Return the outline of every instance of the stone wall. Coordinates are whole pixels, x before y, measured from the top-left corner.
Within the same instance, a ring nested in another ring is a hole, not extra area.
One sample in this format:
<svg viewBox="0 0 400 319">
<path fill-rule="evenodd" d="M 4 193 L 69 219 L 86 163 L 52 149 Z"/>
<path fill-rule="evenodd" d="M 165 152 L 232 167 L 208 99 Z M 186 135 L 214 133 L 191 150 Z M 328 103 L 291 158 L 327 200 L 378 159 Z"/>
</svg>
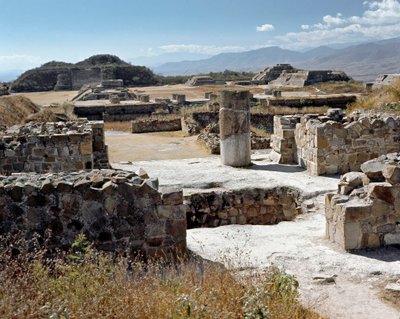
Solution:
<svg viewBox="0 0 400 319">
<path fill-rule="evenodd" d="M 201 130 L 205 128 L 208 125 L 213 123 L 218 124 L 219 118 L 219 112 L 194 112 L 186 114 L 182 117 L 182 130 L 185 135 L 190 136 L 194 135 L 199 134 Z"/>
<path fill-rule="evenodd" d="M 14 126 L 0 131 L 0 174 L 10 174 L 14 172 L 54 172 L 98 168 L 105 168 L 109 167 L 108 160 L 107 147 L 104 140 L 104 123 L 100 122 L 77 121 L 79 122 L 42 123 L 31 123 L 24 126 Z"/>
<path fill-rule="evenodd" d="M 335 174 L 342 174 L 351 171 L 358 171 L 362 163 L 383 154 L 400 151 L 400 118 L 386 117 L 384 118 L 363 116 L 358 119 L 348 122 L 344 122 L 328 121 L 324 123 L 319 119 L 304 119 L 297 125 L 295 134 L 298 162 L 301 166 L 306 168 L 312 175 Z"/>
<path fill-rule="evenodd" d="M 198 134 L 205 128 L 210 124 L 218 124 L 219 120 L 219 115 L 218 110 L 213 112 L 196 112 L 185 114 L 182 120 L 182 130 L 184 134 L 189 136 Z M 266 113 L 251 113 L 250 117 L 250 121 L 251 125 L 257 128 L 265 131 L 271 133 L 273 132 L 273 121 L 274 115 Z"/>
<path fill-rule="evenodd" d="M 261 101 L 261 105 L 266 106 L 284 106 L 296 108 L 309 107 L 319 107 L 340 108 L 345 109 L 347 105 L 356 101 L 356 96 L 342 95 L 344 96 L 332 96 L 310 97 L 300 97 L 296 98 L 292 97 L 288 98 L 282 97 L 269 97 L 263 101 Z"/>
<path fill-rule="evenodd" d="M 275 159 L 281 163 L 288 164 L 297 163 L 313 175 L 334 174 L 341 174 L 351 171 L 358 171 L 362 163 L 383 154 L 400 151 L 400 117 L 382 116 L 358 116 L 341 121 L 336 112 L 331 116 L 308 115 L 302 116 L 276 116 L 274 120 L 274 135 L 270 137 Z"/>
<path fill-rule="evenodd" d="M 167 256 L 186 251 L 186 209 L 182 202 L 182 192 L 173 191 L 162 194 L 156 188 L 157 183 L 141 173 L 141 177 L 134 173 L 107 169 L 73 173 L 30 174 L 22 173 L 6 177 L 0 175 L 0 234 L 21 232 L 24 237 L 31 238 L 36 232 L 46 240 L 44 244 L 50 249 L 68 249 L 78 234 L 83 233 L 93 243 L 95 248 L 129 255 L 142 254 L 146 257 Z"/>
<path fill-rule="evenodd" d="M 272 156 L 273 156 L 275 161 L 284 164 L 290 164 L 297 163 L 297 148 L 295 138 L 295 130 L 296 126 L 300 121 L 301 117 L 296 115 L 292 116 L 274 116 L 274 133 L 271 137 L 271 146 L 273 150 Z"/>
<path fill-rule="evenodd" d="M 255 189 L 250 189 L 230 191 L 213 191 L 185 195 L 185 202 L 189 207 L 187 218 L 188 224 L 188 228 L 205 227 L 213 227 L 231 224 L 251 224 L 262 225 L 275 224 L 281 221 L 289 221 L 294 219 L 301 211 L 301 201 L 299 193 L 297 190 L 285 188 L 282 187 L 269 190 Z"/>
<path fill-rule="evenodd" d="M 326 234 L 329 239 L 347 250 L 366 248 L 375 248 L 387 245 L 400 245 L 400 153 L 394 153 L 363 164 L 362 168 L 363 172 L 351 172 L 343 175 L 339 183 L 339 190 L 337 194 L 329 194 L 326 198 Z"/>
<path fill-rule="evenodd" d="M 128 121 L 135 120 L 139 117 L 146 115 L 150 115 L 155 112 L 161 110 L 168 113 L 169 109 L 168 105 L 159 103 L 134 103 L 130 104 L 125 103 L 115 104 L 106 104 L 104 105 L 84 105 L 74 104 L 74 114 L 80 117 L 84 117 L 89 120 L 96 121 L 100 120 L 109 121 Z"/>
<path fill-rule="evenodd" d="M 181 118 L 171 119 L 147 119 L 139 119 L 131 122 L 131 129 L 132 133 L 158 132 L 165 131 L 179 131 L 182 129 L 181 124 Z"/>
</svg>

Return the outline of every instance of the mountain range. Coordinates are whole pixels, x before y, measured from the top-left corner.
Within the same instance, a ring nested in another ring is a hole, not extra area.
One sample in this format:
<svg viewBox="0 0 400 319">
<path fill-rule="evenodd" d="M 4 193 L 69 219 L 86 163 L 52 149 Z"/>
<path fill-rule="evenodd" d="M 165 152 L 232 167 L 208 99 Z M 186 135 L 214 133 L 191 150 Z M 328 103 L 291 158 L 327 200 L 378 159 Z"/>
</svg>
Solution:
<svg viewBox="0 0 400 319">
<path fill-rule="evenodd" d="M 249 51 L 234 53 L 222 53 L 206 59 L 191 61 L 169 62 L 153 68 L 153 72 L 164 75 L 188 75 L 222 71 L 226 70 L 241 71 L 250 71 L 257 72 L 269 66 L 280 63 L 291 63 L 294 67 L 313 70 L 324 69 L 331 69 L 343 71 L 356 80 L 369 81 L 373 81 L 379 74 L 386 73 L 400 73 L 400 37 L 395 38 L 359 44 L 339 49 L 326 46 L 322 46 L 305 52 L 283 49 L 279 47 L 268 47 Z"/>
</svg>

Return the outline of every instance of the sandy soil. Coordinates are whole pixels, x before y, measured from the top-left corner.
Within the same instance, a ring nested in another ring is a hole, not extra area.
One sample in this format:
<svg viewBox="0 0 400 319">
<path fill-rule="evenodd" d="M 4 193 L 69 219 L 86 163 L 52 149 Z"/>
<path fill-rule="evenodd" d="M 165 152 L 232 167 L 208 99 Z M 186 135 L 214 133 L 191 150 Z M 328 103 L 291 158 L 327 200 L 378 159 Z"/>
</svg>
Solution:
<svg viewBox="0 0 400 319">
<path fill-rule="evenodd" d="M 211 156 L 201 146 L 196 143 L 197 136 L 188 137 L 184 137 L 182 131 L 174 132 L 168 132 L 133 134 L 124 132 L 106 131 L 106 143 L 109 148 L 109 156 L 111 162 L 130 161 L 157 160 L 184 159 L 194 157 L 204 157 Z"/>
<path fill-rule="evenodd" d="M 49 105 L 53 103 L 57 103 L 61 104 L 65 102 L 69 101 L 79 92 L 77 91 L 50 91 L 46 92 L 40 92 L 22 93 L 18 93 L 18 95 L 21 95 L 26 97 L 30 99 L 35 103 L 41 105 Z"/>
<path fill-rule="evenodd" d="M 150 95 L 152 99 L 156 97 L 160 97 L 171 98 L 173 93 L 186 94 L 186 99 L 199 99 L 204 98 L 204 92 L 216 92 L 225 89 L 248 90 L 252 91 L 254 93 L 262 93 L 263 89 L 259 87 L 253 86 L 223 85 L 211 85 L 194 87 L 181 84 L 177 85 L 154 86 L 148 87 L 130 87 L 129 90 L 133 92 L 142 92 Z M 46 92 L 18 93 L 18 95 L 26 96 L 34 102 L 40 105 L 49 105 L 53 103 L 57 103 L 61 104 L 68 101 L 71 101 L 74 96 L 79 92 L 77 91 L 48 91 Z"/>
</svg>

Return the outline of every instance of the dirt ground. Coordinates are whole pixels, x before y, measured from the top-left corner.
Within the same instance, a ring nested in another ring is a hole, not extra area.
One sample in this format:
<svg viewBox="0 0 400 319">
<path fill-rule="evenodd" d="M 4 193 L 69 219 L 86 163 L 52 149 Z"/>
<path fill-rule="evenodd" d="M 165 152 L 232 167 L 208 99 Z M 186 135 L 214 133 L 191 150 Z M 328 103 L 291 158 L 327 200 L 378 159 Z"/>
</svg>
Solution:
<svg viewBox="0 0 400 319">
<path fill-rule="evenodd" d="M 133 92 L 138 92 L 148 94 L 150 95 L 151 99 L 158 97 L 172 98 L 172 93 L 185 94 L 187 99 L 199 99 L 204 98 L 205 92 L 217 92 L 224 89 L 249 90 L 255 94 L 263 92 L 263 89 L 255 86 L 222 85 L 216 85 L 198 86 L 196 87 L 180 84 L 178 85 L 152 86 L 150 87 L 130 87 L 129 90 Z M 61 104 L 65 102 L 71 101 L 74 96 L 79 92 L 77 91 L 49 91 L 45 92 L 17 93 L 30 99 L 35 103 L 41 105 L 49 105 L 53 103 L 57 103 Z"/>
<path fill-rule="evenodd" d="M 162 97 L 171 98 L 173 93 L 181 94 L 185 94 L 187 99 L 199 99 L 204 98 L 204 94 L 207 92 L 217 92 L 225 89 L 236 90 L 249 90 L 255 94 L 259 93 L 263 93 L 264 90 L 262 88 L 255 86 L 224 85 L 216 85 L 194 86 L 189 86 L 182 84 L 176 85 L 154 86 L 149 87 L 131 88 L 129 89 L 133 92 L 138 91 L 142 93 L 149 94 L 151 98 Z"/>
<path fill-rule="evenodd" d="M 173 132 L 146 133 L 138 134 L 133 134 L 124 132 L 112 131 L 106 131 L 106 143 L 109 149 L 109 156 L 110 162 L 115 162 L 151 160 L 159 160 L 163 159 L 167 160 L 208 157 L 210 154 L 196 142 L 196 136 L 184 137 L 181 131 Z"/>
<path fill-rule="evenodd" d="M 18 95 L 21 95 L 26 97 L 33 101 L 35 103 L 40 105 L 44 105 L 57 104 L 55 103 L 61 104 L 65 102 L 71 101 L 74 96 L 79 92 L 77 91 L 49 91 L 47 92 L 40 92 L 22 93 L 18 93 Z"/>
</svg>

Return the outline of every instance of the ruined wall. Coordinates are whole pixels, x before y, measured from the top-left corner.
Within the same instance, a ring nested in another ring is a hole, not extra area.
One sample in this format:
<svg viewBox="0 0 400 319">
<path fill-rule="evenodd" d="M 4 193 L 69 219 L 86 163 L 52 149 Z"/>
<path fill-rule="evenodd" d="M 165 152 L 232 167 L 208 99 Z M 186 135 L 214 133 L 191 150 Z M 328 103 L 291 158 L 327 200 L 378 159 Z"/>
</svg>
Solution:
<svg viewBox="0 0 400 319">
<path fill-rule="evenodd" d="M 182 130 L 184 134 L 189 136 L 199 134 L 201 130 L 205 128 L 208 125 L 213 123 L 217 124 L 219 120 L 219 112 L 192 112 L 194 113 L 185 114 L 182 118 Z"/>
<path fill-rule="evenodd" d="M 339 182 L 339 190 L 337 194 L 330 194 L 326 196 L 326 235 L 333 242 L 348 250 L 366 248 L 375 248 L 387 245 L 400 245 L 400 153 L 383 156 L 376 160 L 365 163 L 362 168 L 364 172 L 353 172 L 345 174 Z"/>
<path fill-rule="evenodd" d="M 300 124 L 297 125 L 295 133 L 298 163 L 303 167 L 307 168 L 308 172 L 313 175 L 334 174 L 342 174 L 351 171 L 358 171 L 362 163 L 368 160 L 375 158 L 380 155 L 400 151 L 400 118 L 387 117 L 385 118 L 377 118 L 364 116 L 359 119 L 351 122 L 342 122 L 329 121 L 324 123 L 317 119 L 302 120 Z"/>
<path fill-rule="evenodd" d="M 72 90 L 78 90 L 84 85 L 90 83 L 96 83 L 101 82 L 102 78 L 102 72 L 100 68 L 88 68 L 86 69 L 82 68 L 72 68 L 71 71 L 71 80 Z"/>
<path fill-rule="evenodd" d="M 139 119 L 131 122 L 131 132 L 134 133 L 157 132 L 166 131 L 178 131 L 182 129 L 181 124 L 181 118 L 171 119 L 147 119 Z"/>
<path fill-rule="evenodd" d="M 187 136 L 199 134 L 202 129 L 206 128 L 210 124 L 218 124 L 219 120 L 219 114 L 217 110 L 213 112 L 196 112 L 185 114 L 182 120 L 182 130 Z M 258 128 L 267 132 L 272 133 L 273 131 L 273 121 L 274 115 L 265 113 L 250 113 L 250 120 L 251 126 Z"/>
<path fill-rule="evenodd" d="M 185 202 L 189 207 L 187 218 L 188 222 L 188 228 L 205 227 L 213 227 L 231 224 L 253 224 L 262 225 L 275 224 L 280 222 L 293 220 L 301 211 L 301 202 L 299 193 L 295 190 L 286 188 L 276 188 L 271 190 L 251 189 L 232 191 L 221 191 L 197 193 L 185 196 Z"/>
<path fill-rule="evenodd" d="M 351 171 L 358 171 L 362 163 L 383 154 L 400 151 L 400 117 L 394 118 L 390 116 L 381 117 L 373 116 L 363 116 L 345 121 L 334 121 L 336 115 L 328 116 L 309 115 L 301 116 L 275 116 L 274 121 L 274 134 L 271 138 L 272 147 L 274 151 L 272 155 L 275 160 L 284 164 L 292 164 L 296 163 L 305 168 L 311 175 L 336 174 L 341 174 Z"/>
<path fill-rule="evenodd" d="M 11 127 L 0 132 L 0 174 L 10 174 L 14 172 L 55 172 L 108 167 L 108 160 L 107 147 L 104 141 L 104 124 L 101 122 L 93 122 L 81 121 L 81 122 L 37 123 Z"/>
<path fill-rule="evenodd" d="M 273 149 L 273 153 L 271 155 L 276 162 L 284 164 L 290 164 L 297 163 L 297 150 L 295 138 L 295 130 L 296 126 L 300 121 L 301 117 L 296 115 L 292 116 L 274 116 L 274 133 L 271 137 L 271 148 Z"/>
<path fill-rule="evenodd" d="M 131 255 L 139 253 L 147 257 L 160 256 L 164 258 L 186 250 L 186 209 L 182 202 L 182 192 L 171 192 L 162 194 L 155 188 L 156 184 L 155 180 L 143 178 L 132 172 L 109 170 L 93 170 L 89 172 L 82 171 L 78 173 L 30 174 L 23 173 L 7 177 L 0 176 L 0 209 L 2 217 L 0 221 L 0 234 L 14 233 L 19 231 L 27 238 L 31 238 L 36 232 L 46 240 L 45 245 L 50 249 L 68 249 L 79 233 L 84 233 L 97 249 Z"/>
<path fill-rule="evenodd" d="M 356 102 L 356 96 L 342 95 L 344 96 L 332 96 L 310 97 L 301 97 L 297 98 L 289 97 L 291 98 L 279 97 L 270 97 L 261 102 L 263 106 L 284 106 L 297 108 L 308 107 L 318 107 L 341 108 L 346 108 L 348 104 Z"/>
<path fill-rule="evenodd" d="M 146 115 L 150 115 L 155 112 L 160 110 L 168 113 L 169 109 L 168 105 L 159 103 L 140 103 L 130 104 L 120 103 L 122 104 L 108 105 L 84 105 L 74 104 L 74 113 L 79 117 L 84 117 L 90 120 L 96 121 L 100 120 L 109 121 L 129 121 L 134 120 L 141 116 Z"/>
</svg>

